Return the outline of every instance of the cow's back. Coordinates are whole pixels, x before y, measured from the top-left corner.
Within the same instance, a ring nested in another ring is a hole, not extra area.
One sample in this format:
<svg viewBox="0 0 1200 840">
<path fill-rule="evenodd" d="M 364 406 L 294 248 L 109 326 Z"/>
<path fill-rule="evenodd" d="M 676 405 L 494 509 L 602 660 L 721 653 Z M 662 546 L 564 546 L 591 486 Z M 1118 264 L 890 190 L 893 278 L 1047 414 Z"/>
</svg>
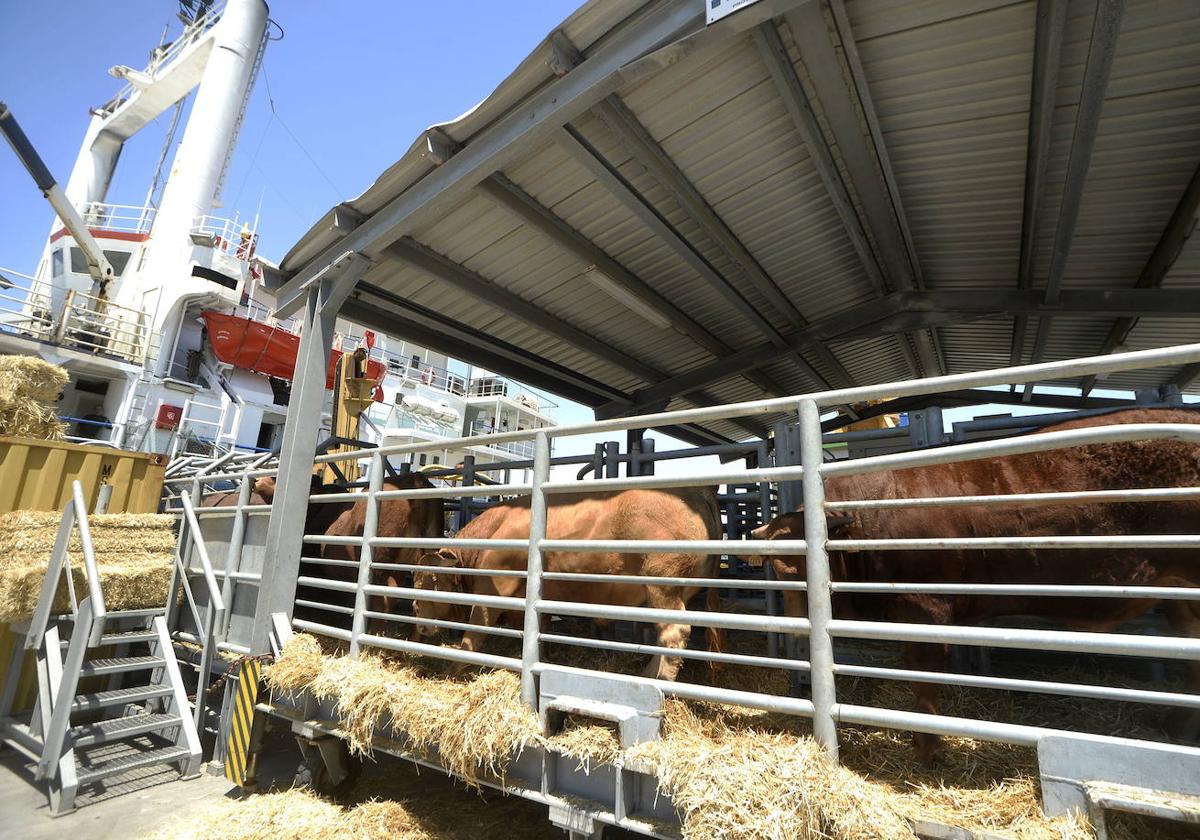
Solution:
<svg viewBox="0 0 1200 840">
<path fill-rule="evenodd" d="M 830 479 L 827 483 L 828 500 L 852 500 L 1200 486 L 1200 445 L 1169 441 L 1134 441 L 1089 445 L 1063 450 L 1008 456 Z M 921 551 L 868 551 L 843 554 L 839 559 L 840 577 L 853 580 L 1146 585 L 1169 579 L 1175 583 L 1200 584 L 1200 553 L 1187 550 L 1110 549 L 991 549 L 983 550 L 945 549 Z M 1165 502 L 1004 507 L 968 506 L 855 511 L 851 525 L 837 530 L 833 538 L 864 539 L 962 537 L 1183 534 L 1200 532 L 1200 500 Z M 1093 618 L 1101 624 L 1137 613 L 1136 604 L 1110 604 L 1103 610 L 1077 599 L 1015 599 L 968 596 L 945 598 L 917 596 L 887 600 L 886 612 L 914 606 L 941 611 L 950 607 L 959 620 L 1031 612 L 1083 625 Z M 1078 419 L 1047 427 L 1039 433 L 1095 426 L 1135 423 L 1200 423 L 1200 414 L 1191 411 L 1138 409 Z M 874 614 L 882 605 L 880 595 L 853 598 L 858 613 Z"/>
</svg>

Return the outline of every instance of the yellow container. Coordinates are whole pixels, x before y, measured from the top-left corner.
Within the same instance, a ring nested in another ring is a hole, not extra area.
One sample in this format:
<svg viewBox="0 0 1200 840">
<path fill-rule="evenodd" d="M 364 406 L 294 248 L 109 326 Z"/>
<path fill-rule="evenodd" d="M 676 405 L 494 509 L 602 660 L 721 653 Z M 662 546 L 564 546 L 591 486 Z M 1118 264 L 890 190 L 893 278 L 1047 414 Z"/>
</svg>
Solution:
<svg viewBox="0 0 1200 840">
<path fill-rule="evenodd" d="M 81 482 L 89 510 L 93 510 L 102 485 L 107 484 L 113 488 L 107 510 L 111 513 L 157 513 L 161 494 L 166 459 L 164 455 L 117 450 L 99 446 L 47 441 L 27 438 L 0 437 L 0 514 L 18 510 L 59 511 L 63 509 L 72 492 L 72 483 L 77 480 Z"/>
<path fill-rule="evenodd" d="M 25 438 L 0 437 L 0 514 L 20 510 L 61 511 L 71 497 L 73 482 L 80 480 L 89 511 L 94 509 L 102 485 L 107 484 L 113 488 L 107 509 L 108 513 L 154 513 L 158 511 L 166 459 L 163 455 L 117 450 L 105 447 Z M 21 669 L 17 671 L 19 682 L 13 709 L 18 711 L 32 708 L 37 688 L 33 652 L 27 652 Z M 25 635 L 14 633 L 8 626 L 0 625 L 0 690 L 11 675 L 7 673 L 15 649 L 23 645 Z"/>
</svg>

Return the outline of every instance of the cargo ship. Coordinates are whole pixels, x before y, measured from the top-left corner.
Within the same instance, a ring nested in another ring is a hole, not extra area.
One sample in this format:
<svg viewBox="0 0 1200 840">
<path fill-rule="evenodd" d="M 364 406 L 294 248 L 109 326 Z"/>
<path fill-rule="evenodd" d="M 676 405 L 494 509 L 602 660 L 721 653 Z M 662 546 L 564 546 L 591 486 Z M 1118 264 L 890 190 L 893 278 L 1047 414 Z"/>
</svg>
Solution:
<svg viewBox="0 0 1200 840">
<path fill-rule="evenodd" d="M 110 100 L 92 109 L 78 156 L 64 186 L 59 188 L 27 142 L 22 159 L 56 212 L 36 267 L 29 273 L 0 267 L 0 354 L 35 355 L 66 368 L 71 377 L 57 404 L 69 440 L 173 456 L 221 457 L 238 452 L 269 452 L 280 443 L 299 338 L 295 321 L 275 319 L 263 279 L 277 267 L 262 252 L 257 215 L 225 214 L 220 199 L 255 82 L 275 29 L 262 0 L 183 3 L 178 34 L 154 47 L 146 67 L 117 66 L 108 72 L 125 83 Z M 323 420 L 332 432 L 338 359 L 359 349 L 370 396 L 355 424 L 355 438 L 365 443 L 425 442 L 554 425 L 557 404 L 534 390 L 394 336 L 377 334 L 343 319 L 330 352 L 329 404 Z M 169 124 L 158 165 L 140 207 L 107 201 L 123 145 L 165 116 Z M 529 459 L 530 442 L 454 448 L 422 456 L 432 462 L 456 465 L 469 455 L 492 463 Z"/>
</svg>

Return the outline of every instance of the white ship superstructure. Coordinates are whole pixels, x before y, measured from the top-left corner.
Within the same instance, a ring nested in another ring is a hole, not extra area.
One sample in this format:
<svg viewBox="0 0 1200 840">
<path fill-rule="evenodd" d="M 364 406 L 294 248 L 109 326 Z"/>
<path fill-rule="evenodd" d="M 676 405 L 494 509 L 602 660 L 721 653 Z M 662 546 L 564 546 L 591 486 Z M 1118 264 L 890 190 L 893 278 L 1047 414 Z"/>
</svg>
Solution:
<svg viewBox="0 0 1200 840">
<path fill-rule="evenodd" d="M 261 0 L 230 0 L 224 3 L 196 3 L 177 38 L 156 47 L 146 68 L 115 67 L 109 72 L 127 83 L 109 102 L 95 108 L 63 193 L 113 268 L 111 282 L 99 284 L 85 245 L 56 217 L 34 273 L 0 269 L 0 353 L 36 354 L 69 370 L 70 381 L 58 405 L 71 437 L 124 448 L 167 453 L 221 454 L 234 450 L 270 450 L 281 438 L 296 337 L 292 322 L 275 322 L 260 280 L 274 266 L 258 254 L 258 219 L 229 214 L 220 205 L 222 187 L 269 38 L 268 8 Z M 359 432 L 365 442 L 446 439 L 553 424 L 553 403 L 517 384 L 389 336 L 371 336 L 366 343 L 379 386 Z M 109 203 L 109 190 L 124 143 L 164 114 L 172 119 L 162 158 L 141 206 Z M 489 462 L 528 458 L 527 443 L 500 448 L 447 450 L 428 459 L 456 465 L 468 454 Z M 352 351 L 368 336 L 364 329 L 343 321 L 333 353 Z M 186 124 L 180 124 L 183 99 L 194 96 Z M 182 131 L 173 159 L 165 161 L 177 129 Z"/>
</svg>

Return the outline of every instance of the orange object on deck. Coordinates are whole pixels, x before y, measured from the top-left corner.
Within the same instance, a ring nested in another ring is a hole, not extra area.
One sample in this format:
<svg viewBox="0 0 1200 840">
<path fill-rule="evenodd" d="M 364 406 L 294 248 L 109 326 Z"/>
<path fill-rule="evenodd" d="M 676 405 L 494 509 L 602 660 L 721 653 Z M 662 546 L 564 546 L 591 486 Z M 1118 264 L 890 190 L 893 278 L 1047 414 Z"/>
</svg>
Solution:
<svg viewBox="0 0 1200 840">
<path fill-rule="evenodd" d="M 289 331 L 237 316 L 205 310 L 202 315 L 206 323 L 209 341 L 218 360 L 238 368 L 278 378 L 291 380 L 294 374 L 300 338 Z M 368 358 L 366 378 L 377 383 L 381 383 L 387 370 L 382 362 Z M 332 350 L 326 374 L 326 390 L 333 389 L 338 360 L 343 355 L 341 350 Z M 382 389 L 377 387 L 374 394 L 375 402 L 383 401 Z"/>
</svg>

